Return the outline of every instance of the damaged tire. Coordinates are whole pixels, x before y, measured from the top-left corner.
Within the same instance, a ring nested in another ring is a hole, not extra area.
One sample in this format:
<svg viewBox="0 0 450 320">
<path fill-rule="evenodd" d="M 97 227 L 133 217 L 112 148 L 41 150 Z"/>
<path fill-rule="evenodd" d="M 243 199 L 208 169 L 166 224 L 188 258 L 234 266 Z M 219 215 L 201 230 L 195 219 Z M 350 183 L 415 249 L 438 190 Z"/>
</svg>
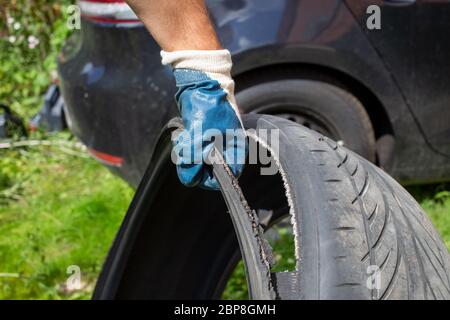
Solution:
<svg viewBox="0 0 450 320">
<path fill-rule="evenodd" d="M 308 129 L 273 117 L 264 117 L 250 124 L 251 128 L 280 129 L 279 165 L 285 183 L 295 236 L 298 280 L 287 282 L 291 284 L 298 282 L 297 290 L 288 292 L 286 298 L 307 299 L 450 299 L 450 261 L 448 251 L 430 221 L 415 200 L 394 180 L 383 171 L 366 160 L 324 136 Z"/>
<path fill-rule="evenodd" d="M 277 162 L 280 174 L 275 176 L 259 176 L 260 165 L 248 165 L 239 183 L 250 207 L 257 212 L 271 212 L 258 218 L 265 228 L 284 218 L 289 211 L 295 240 L 296 267 L 292 272 L 266 272 L 267 282 L 256 284 L 267 287 L 276 299 L 450 299 L 450 260 L 448 252 L 431 223 L 415 200 L 395 181 L 384 172 L 361 157 L 320 134 L 289 121 L 274 116 L 244 115 L 243 120 L 247 129 L 257 129 L 251 138 L 265 144 L 264 137 L 258 135 L 259 129 L 278 129 L 280 140 Z M 170 160 L 170 133 L 175 127 L 169 124 L 161 136 L 146 174 L 139 187 L 100 276 L 94 295 L 94 299 L 209 299 L 219 298 L 231 273 L 239 258 L 239 248 L 234 229 L 221 193 L 183 187 L 178 181 L 174 167 Z M 243 251 L 244 257 L 259 251 L 252 248 L 251 252 Z M 259 266 L 247 266 L 247 270 L 256 270 Z M 222 185 L 224 190 L 233 186 Z M 248 234 L 238 234 L 239 239 Z"/>
</svg>

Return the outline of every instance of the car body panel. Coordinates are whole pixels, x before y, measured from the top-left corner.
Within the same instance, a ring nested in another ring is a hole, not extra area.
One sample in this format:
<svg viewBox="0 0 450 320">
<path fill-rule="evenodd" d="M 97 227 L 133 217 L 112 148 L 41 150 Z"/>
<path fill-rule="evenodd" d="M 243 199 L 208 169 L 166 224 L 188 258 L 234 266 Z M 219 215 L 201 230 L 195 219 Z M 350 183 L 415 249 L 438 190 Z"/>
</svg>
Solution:
<svg viewBox="0 0 450 320">
<path fill-rule="evenodd" d="M 405 1 L 404 5 L 399 5 L 392 1 L 377 1 L 381 9 L 381 30 L 371 31 L 366 32 L 368 38 L 382 57 L 385 65 L 403 92 L 406 101 L 432 148 L 439 153 L 450 155 L 450 101 L 450 43 L 448 33 L 450 29 L 450 0 L 420 0 L 418 1 Z M 348 0 L 349 4 L 361 25 L 365 25 L 365 16 L 363 12 L 366 7 L 375 2 L 368 0 Z"/>
<path fill-rule="evenodd" d="M 212 0 L 207 3 L 221 41 L 233 54 L 233 74 L 239 87 L 240 76 L 255 70 L 263 72 L 267 66 L 295 64 L 301 66 L 318 67 L 338 73 L 355 80 L 374 94 L 388 115 L 395 139 L 395 152 L 389 172 L 404 183 L 436 181 L 450 179 L 450 166 L 448 158 L 436 152 L 425 139 L 420 127 L 414 118 L 395 79 L 385 65 L 383 58 L 369 40 L 365 32 L 345 3 L 340 0 L 277 0 Z M 146 168 L 160 129 L 176 112 L 174 101 L 175 86 L 170 68 L 161 66 L 159 48 L 143 26 L 127 28 L 92 22 L 82 19 L 82 29 L 68 41 L 60 56 L 58 68 L 71 129 L 88 147 L 101 152 L 125 158 L 122 166 L 109 166 L 134 186 L 138 184 Z"/>
<path fill-rule="evenodd" d="M 62 81 L 62 90 L 65 100 L 69 126 L 73 133 L 89 147 L 102 152 L 126 158 L 122 167 L 112 167 L 113 171 L 118 173 L 134 186 L 138 184 L 146 167 L 157 136 L 165 122 L 176 114 L 173 98 L 173 92 L 166 92 L 167 88 L 174 90 L 175 87 L 171 72 L 168 68 L 162 68 L 159 57 L 153 57 L 159 52 L 159 48 L 143 27 L 131 28 L 106 27 L 83 20 L 81 38 L 72 41 L 82 41 L 82 46 L 72 46 L 64 48 L 59 59 L 59 74 Z"/>
</svg>

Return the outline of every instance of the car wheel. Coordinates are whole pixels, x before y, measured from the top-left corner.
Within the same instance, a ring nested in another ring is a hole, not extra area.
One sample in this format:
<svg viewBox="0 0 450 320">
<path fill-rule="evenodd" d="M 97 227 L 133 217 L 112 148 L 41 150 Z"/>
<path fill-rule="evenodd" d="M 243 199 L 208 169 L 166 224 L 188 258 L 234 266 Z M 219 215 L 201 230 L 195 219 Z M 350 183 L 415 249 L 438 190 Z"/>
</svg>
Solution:
<svg viewBox="0 0 450 320">
<path fill-rule="evenodd" d="M 319 81 L 292 79 L 288 80 L 278 80 L 249 86 L 235 95 L 241 111 L 245 113 L 259 113 L 275 115 L 288 119 L 327 136 L 362 156 L 372 162 L 375 162 L 375 140 L 374 131 L 369 117 L 360 101 L 350 93 L 336 86 Z"/>
</svg>

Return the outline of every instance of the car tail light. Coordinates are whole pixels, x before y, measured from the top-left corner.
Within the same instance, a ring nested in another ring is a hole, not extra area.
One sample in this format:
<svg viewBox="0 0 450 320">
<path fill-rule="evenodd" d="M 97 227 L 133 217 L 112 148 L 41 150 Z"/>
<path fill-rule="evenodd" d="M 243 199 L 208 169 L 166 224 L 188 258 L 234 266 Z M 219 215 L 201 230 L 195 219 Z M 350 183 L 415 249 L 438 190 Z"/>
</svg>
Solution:
<svg viewBox="0 0 450 320">
<path fill-rule="evenodd" d="M 77 2 L 80 8 L 81 14 L 85 18 L 95 22 L 120 26 L 139 26 L 143 24 L 141 22 L 132 10 L 123 0 L 79 0 Z"/>
<path fill-rule="evenodd" d="M 96 159 L 101 162 L 111 166 L 117 167 L 121 167 L 124 163 L 124 159 L 121 157 L 102 152 L 99 151 L 92 148 L 87 148 L 88 152 Z"/>
</svg>

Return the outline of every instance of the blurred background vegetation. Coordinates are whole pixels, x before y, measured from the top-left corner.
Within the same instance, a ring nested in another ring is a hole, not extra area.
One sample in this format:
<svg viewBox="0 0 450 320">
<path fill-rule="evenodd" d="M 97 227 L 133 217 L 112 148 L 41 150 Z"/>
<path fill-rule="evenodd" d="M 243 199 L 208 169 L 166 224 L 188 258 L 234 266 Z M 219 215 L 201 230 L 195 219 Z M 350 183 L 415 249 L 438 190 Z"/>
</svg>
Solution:
<svg viewBox="0 0 450 320">
<path fill-rule="evenodd" d="M 14 141 L 0 141 L 0 299 L 86 299 L 90 297 L 104 259 L 134 192 L 128 185 L 88 156 L 84 149 L 69 132 L 50 134 L 43 132 L 32 132 L 28 138 L 28 142 L 40 142 L 30 146 L 13 147 Z M 48 86 L 56 77 L 56 60 L 60 47 L 70 32 L 66 26 L 66 7 L 74 2 L 66 0 L 0 0 L 0 103 L 8 105 L 25 120 L 37 112 L 42 102 L 42 96 Z M 450 184 L 430 185 L 408 188 L 425 209 L 440 232 L 447 246 L 450 246 Z M 247 295 L 243 266 L 240 262 L 227 287 L 223 298 L 243 299 Z M 66 287 L 67 269 L 71 265 L 78 265 L 82 272 L 82 288 L 76 291 Z M 279 250 L 280 254 L 290 250 Z M 280 243 L 281 247 L 291 245 Z"/>
<path fill-rule="evenodd" d="M 0 140 L 0 299 L 85 299 L 89 298 L 106 254 L 134 192 L 130 187 L 88 156 L 84 148 L 67 132 L 50 134 L 41 131 L 31 133 L 25 142 L 41 142 L 34 146 L 11 148 L 12 141 Z M 43 101 L 43 95 L 50 83 L 56 79 L 56 59 L 62 44 L 71 31 L 66 27 L 67 7 L 76 1 L 64 0 L 0 0 L 0 103 L 8 106 L 27 122 L 39 109 Z M 82 272 L 82 290 L 71 290 L 66 287 L 67 269 L 71 265 L 78 265 Z"/>
<path fill-rule="evenodd" d="M 37 111 L 41 101 L 43 93 L 52 79 L 56 78 L 56 58 L 60 47 L 70 31 L 66 26 L 66 7 L 75 1 L 65 0 L 54 1 L 50 0 L 0 0 L 0 82 L 0 102 L 8 105 L 21 116 L 29 116 Z"/>
</svg>

